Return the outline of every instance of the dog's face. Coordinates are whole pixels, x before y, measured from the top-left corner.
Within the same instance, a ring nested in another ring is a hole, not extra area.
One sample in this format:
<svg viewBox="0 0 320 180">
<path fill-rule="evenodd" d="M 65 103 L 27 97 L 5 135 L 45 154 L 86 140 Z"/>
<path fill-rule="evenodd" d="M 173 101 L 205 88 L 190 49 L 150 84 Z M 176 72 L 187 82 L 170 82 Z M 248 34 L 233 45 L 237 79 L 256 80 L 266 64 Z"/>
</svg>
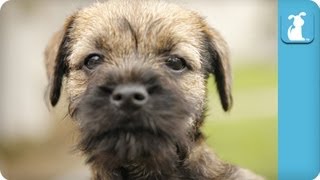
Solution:
<svg viewBox="0 0 320 180">
<path fill-rule="evenodd" d="M 55 106 L 59 99 L 62 85 L 64 81 L 70 105 L 70 114 L 79 124 L 81 135 L 80 147 L 89 157 L 89 161 L 106 163 L 110 166 L 132 161 L 142 161 L 146 164 L 157 162 L 165 167 L 166 161 L 177 157 L 177 151 L 186 151 L 199 133 L 199 127 L 203 119 L 206 101 L 206 81 L 210 73 L 214 74 L 216 81 L 217 87 L 224 110 L 229 110 L 232 102 L 230 86 L 231 81 L 227 51 L 225 42 L 216 31 L 209 27 L 203 19 L 197 14 L 174 5 L 156 1 L 110 1 L 83 9 L 77 12 L 66 20 L 64 29 L 57 33 L 50 43 L 46 51 L 47 70 L 50 83 L 49 87 L 51 104 Z"/>
</svg>

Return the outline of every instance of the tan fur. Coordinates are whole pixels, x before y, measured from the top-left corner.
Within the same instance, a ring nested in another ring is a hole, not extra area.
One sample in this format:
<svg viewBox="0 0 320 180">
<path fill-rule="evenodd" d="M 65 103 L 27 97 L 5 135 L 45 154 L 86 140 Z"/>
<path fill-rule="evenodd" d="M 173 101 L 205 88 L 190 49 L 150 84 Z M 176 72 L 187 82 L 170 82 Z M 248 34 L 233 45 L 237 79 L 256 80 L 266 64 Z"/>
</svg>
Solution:
<svg viewBox="0 0 320 180">
<path fill-rule="evenodd" d="M 203 111 L 206 104 L 206 78 L 203 72 L 203 62 L 201 55 L 205 49 L 202 39 L 205 33 L 211 41 L 220 57 L 221 65 L 221 69 L 225 76 L 226 83 L 224 88 L 226 92 L 226 98 L 230 105 L 226 106 L 226 110 L 230 109 L 232 103 L 231 92 L 231 80 L 228 49 L 226 43 L 217 31 L 209 27 L 203 18 L 193 11 L 187 10 L 175 5 L 155 0 L 133 0 L 112 0 L 105 3 L 97 3 L 87 8 L 78 11 L 68 19 L 63 29 L 55 34 L 51 40 L 45 52 L 46 65 L 48 78 L 50 82 L 53 82 L 54 74 L 54 70 L 57 60 L 57 53 L 62 40 L 68 28 L 72 33 L 69 35 L 71 40 L 68 46 L 72 52 L 66 60 L 68 63 L 69 73 L 64 84 L 69 100 L 71 111 L 81 99 L 88 86 L 90 79 L 81 67 L 84 59 L 89 53 L 98 52 L 104 54 L 106 58 L 105 67 L 119 66 L 123 63 L 144 63 L 145 59 L 134 62 L 129 62 L 133 59 L 139 59 L 139 57 L 147 57 L 152 61 L 153 68 L 160 69 L 163 67 L 163 62 L 157 57 L 161 55 L 161 52 L 170 50 L 171 53 L 176 54 L 184 58 L 190 65 L 193 70 L 181 78 L 178 82 L 188 101 L 193 103 L 197 110 L 190 118 L 190 127 L 197 126 L 201 126 L 201 122 L 197 125 L 197 121 L 202 118 Z M 200 140 L 191 151 L 190 155 L 183 165 L 195 175 L 200 175 L 206 179 L 223 180 L 221 179 L 232 180 L 256 180 L 263 179 L 246 170 L 243 170 L 222 161 Z M 93 178 L 97 180 L 100 179 L 107 179 L 111 175 L 106 172 L 102 172 L 96 167 L 92 167 Z M 128 27 L 129 21 L 134 33 Z M 136 54 L 138 57 L 133 57 L 132 54 Z M 72 22 L 71 27 L 67 27 Z"/>
</svg>

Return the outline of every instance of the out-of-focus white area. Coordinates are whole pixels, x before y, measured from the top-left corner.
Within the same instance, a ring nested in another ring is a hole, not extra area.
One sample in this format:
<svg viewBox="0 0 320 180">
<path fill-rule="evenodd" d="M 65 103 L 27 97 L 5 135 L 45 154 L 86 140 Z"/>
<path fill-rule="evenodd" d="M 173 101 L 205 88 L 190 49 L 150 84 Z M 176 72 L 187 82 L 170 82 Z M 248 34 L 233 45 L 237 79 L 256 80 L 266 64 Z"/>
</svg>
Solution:
<svg viewBox="0 0 320 180">
<path fill-rule="evenodd" d="M 5 2 L 9 1 L 7 0 L 0 0 L 0 11 L 1 9 L 1 8 Z"/>
<path fill-rule="evenodd" d="M 50 128 L 51 121 L 48 115 L 49 111 L 46 105 L 44 96 L 47 82 L 43 59 L 43 55 L 44 49 L 51 35 L 61 27 L 66 17 L 76 9 L 88 3 L 90 1 L 54 1 L 32 0 L 13 0 L 4 4 L 0 13 L 0 65 L 1 75 L 0 80 L 1 84 L 0 93 L 0 138 L 12 140 L 22 138 L 40 139 L 45 137 Z"/>
<path fill-rule="evenodd" d="M 188 8 L 193 9 L 197 11 L 206 18 L 208 22 L 222 34 L 229 45 L 230 49 L 233 59 L 233 64 L 246 63 L 246 61 L 257 61 L 272 60 L 276 59 L 276 53 L 275 51 L 277 42 L 276 39 L 277 30 L 276 25 L 277 9 L 277 5 L 274 0 L 244 0 L 240 1 L 232 0 L 227 0 L 223 1 L 215 0 L 190 1 L 186 0 L 175 0 L 178 4 L 183 4 Z"/>
<path fill-rule="evenodd" d="M 0 170 L 0 172 L 0 180 L 6 180 L 2 175 Z"/>
<path fill-rule="evenodd" d="M 50 126 L 52 122 L 49 117 L 49 113 L 44 100 L 44 94 L 47 81 L 43 60 L 43 51 L 51 35 L 61 27 L 66 17 L 78 8 L 82 7 L 96 1 L 84 0 L 55 1 L 45 0 L 11 0 L 2 7 L 0 14 L 0 116 L 0 140 L 33 139 L 44 139 L 50 130 Z M 221 32 L 230 46 L 233 59 L 233 65 L 248 63 L 269 63 L 265 61 L 276 59 L 276 19 L 277 15 L 276 4 L 274 0 L 247 0 L 241 1 L 229 0 L 223 1 L 213 0 L 181 1 L 175 0 L 175 2 L 189 8 L 200 12 L 208 21 L 213 26 Z"/>
</svg>

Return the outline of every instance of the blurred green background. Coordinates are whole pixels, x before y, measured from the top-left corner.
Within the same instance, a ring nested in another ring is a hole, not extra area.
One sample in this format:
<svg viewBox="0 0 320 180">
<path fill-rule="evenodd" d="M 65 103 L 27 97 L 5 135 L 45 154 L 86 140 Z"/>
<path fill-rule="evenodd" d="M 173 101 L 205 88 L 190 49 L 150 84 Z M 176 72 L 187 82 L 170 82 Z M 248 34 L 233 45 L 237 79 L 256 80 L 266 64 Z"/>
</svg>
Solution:
<svg viewBox="0 0 320 180">
<path fill-rule="evenodd" d="M 221 158 L 250 169 L 264 176 L 268 179 L 277 179 L 277 71 L 276 66 L 268 64 L 262 65 L 263 64 L 255 65 L 239 66 L 234 69 L 234 85 L 233 89 L 234 101 L 234 105 L 231 111 L 224 115 L 220 109 L 217 95 L 215 92 L 214 80 L 210 80 L 208 85 L 209 91 L 209 110 L 207 120 L 203 129 L 207 137 L 207 141 L 210 146 L 214 148 Z"/>
</svg>

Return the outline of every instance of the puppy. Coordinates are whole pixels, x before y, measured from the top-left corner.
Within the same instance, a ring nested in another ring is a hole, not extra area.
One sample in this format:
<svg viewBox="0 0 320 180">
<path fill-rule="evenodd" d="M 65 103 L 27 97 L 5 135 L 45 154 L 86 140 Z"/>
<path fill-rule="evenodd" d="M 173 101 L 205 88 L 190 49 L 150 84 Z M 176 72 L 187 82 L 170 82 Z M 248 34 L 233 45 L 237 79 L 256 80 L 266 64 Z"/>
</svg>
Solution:
<svg viewBox="0 0 320 180">
<path fill-rule="evenodd" d="M 76 12 L 67 19 L 62 30 L 56 33 L 49 43 L 45 53 L 46 65 L 49 82 L 48 88 L 51 105 L 54 106 L 58 103 L 62 89 L 66 92 L 69 106 L 69 115 L 79 124 L 80 138 L 77 146 L 84 154 L 92 170 L 92 179 L 97 180 L 130 179 L 153 179 L 173 180 L 177 179 L 204 180 L 257 180 L 262 178 L 248 171 L 229 164 L 220 160 L 206 145 L 200 128 L 203 123 L 206 106 L 206 88 L 207 80 L 210 74 L 214 75 L 223 110 L 227 111 L 232 107 L 231 80 L 228 51 L 226 43 L 217 31 L 209 26 L 199 14 L 172 4 L 154 0 L 111 0 L 104 3 L 97 3 L 87 8 L 82 9 Z"/>
</svg>

